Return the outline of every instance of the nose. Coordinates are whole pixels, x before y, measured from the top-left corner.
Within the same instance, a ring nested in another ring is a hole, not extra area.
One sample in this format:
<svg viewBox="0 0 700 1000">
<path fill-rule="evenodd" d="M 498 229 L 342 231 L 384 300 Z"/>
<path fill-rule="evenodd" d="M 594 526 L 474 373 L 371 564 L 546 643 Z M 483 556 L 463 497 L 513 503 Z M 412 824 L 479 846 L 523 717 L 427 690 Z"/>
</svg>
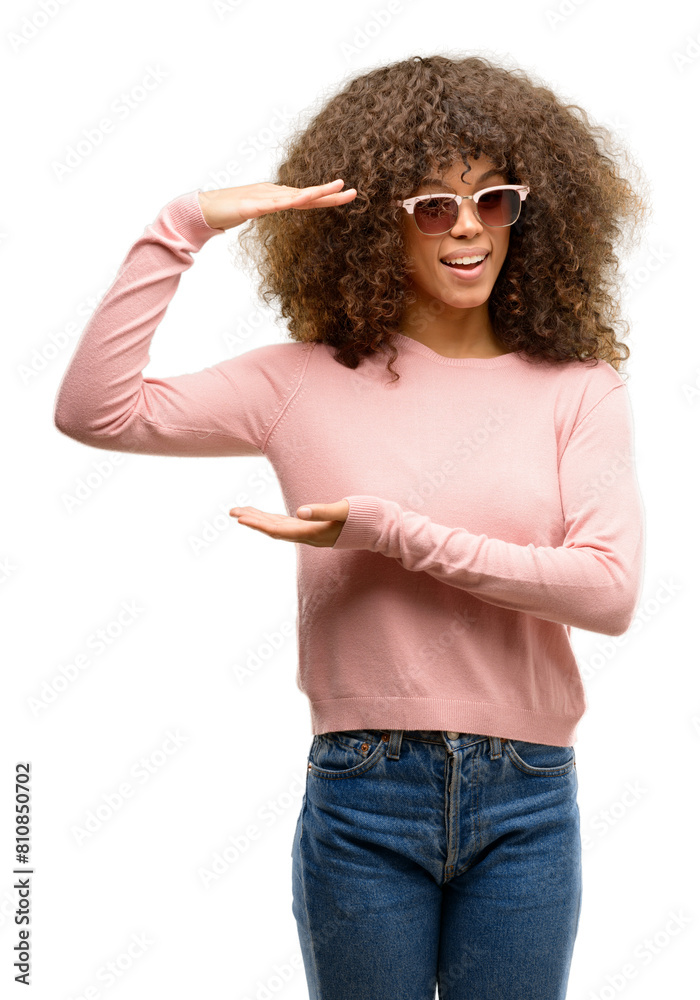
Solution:
<svg viewBox="0 0 700 1000">
<path fill-rule="evenodd" d="M 481 232 L 484 229 L 476 214 L 474 201 L 466 198 L 459 204 L 457 221 L 449 232 L 453 235 L 458 235 L 463 233 L 471 236 Z"/>
</svg>

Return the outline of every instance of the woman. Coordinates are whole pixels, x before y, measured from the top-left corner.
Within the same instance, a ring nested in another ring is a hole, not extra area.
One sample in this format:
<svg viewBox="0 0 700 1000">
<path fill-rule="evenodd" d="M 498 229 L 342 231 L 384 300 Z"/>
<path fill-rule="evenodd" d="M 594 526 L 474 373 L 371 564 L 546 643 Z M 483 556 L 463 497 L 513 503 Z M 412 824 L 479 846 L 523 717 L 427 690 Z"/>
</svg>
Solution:
<svg viewBox="0 0 700 1000">
<path fill-rule="evenodd" d="M 478 57 L 454 60 L 439 55 L 402 60 L 350 81 L 291 143 L 275 181 L 182 195 L 167 204 L 129 251 L 122 269 L 83 332 L 57 396 L 55 420 L 61 431 L 93 447 L 164 455 L 267 456 L 278 476 L 288 514 L 233 507 L 238 524 L 298 546 L 298 686 L 309 698 L 313 731 L 306 789 L 293 844 L 293 905 L 311 998 L 344 1000 L 364 995 L 430 1000 L 436 991 L 446 1000 L 553 1000 L 564 997 L 581 907 L 581 853 L 574 741 L 586 699 L 570 639 L 571 627 L 620 636 L 631 623 L 641 591 L 644 547 L 643 511 L 634 468 L 632 416 L 619 366 L 630 350 L 615 337 L 621 323 L 612 292 L 616 242 L 646 206 L 580 110 L 525 76 Z M 149 343 L 194 254 L 213 236 L 251 220 L 240 244 L 258 260 L 266 301 L 278 300 L 292 341 L 255 348 L 194 374 L 143 379 Z"/>
</svg>

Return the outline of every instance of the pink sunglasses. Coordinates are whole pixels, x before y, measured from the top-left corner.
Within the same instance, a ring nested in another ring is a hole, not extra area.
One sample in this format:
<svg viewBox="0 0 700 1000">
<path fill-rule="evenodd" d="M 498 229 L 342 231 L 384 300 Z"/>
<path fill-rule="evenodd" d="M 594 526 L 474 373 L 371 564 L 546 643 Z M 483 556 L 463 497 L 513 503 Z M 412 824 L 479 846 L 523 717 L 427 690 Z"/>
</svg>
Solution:
<svg viewBox="0 0 700 1000">
<path fill-rule="evenodd" d="M 464 196 L 448 193 L 419 195 L 408 199 L 395 201 L 394 204 L 404 208 L 412 215 L 419 230 L 426 235 L 439 235 L 448 232 L 457 222 L 460 204 L 465 200 L 473 200 L 477 217 L 484 225 L 495 228 L 507 227 L 514 224 L 520 216 L 521 206 L 530 190 L 529 186 L 519 185 L 501 185 L 483 189 L 472 196 Z"/>
</svg>

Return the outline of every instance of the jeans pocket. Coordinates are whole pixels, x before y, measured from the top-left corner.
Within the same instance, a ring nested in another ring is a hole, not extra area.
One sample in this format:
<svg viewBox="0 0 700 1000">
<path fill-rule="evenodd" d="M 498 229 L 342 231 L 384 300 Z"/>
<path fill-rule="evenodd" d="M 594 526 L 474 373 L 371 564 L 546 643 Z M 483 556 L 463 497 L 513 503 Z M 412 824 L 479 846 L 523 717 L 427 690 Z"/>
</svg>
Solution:
<svg viewBox="0 0 700 1000">
<path fill-rule="evenodd" d="M 514 766 L 523 772 L 531 775 L 548 776 L 555 776 L 567 774 L 576 766 L 574 746 L 558 746 L 519 740 L 505 739 L 503 743 L 507 754 Z"/>
<path fill-rule="evenodd" d="M 308 760 L 308 772 L 320 777 L 331 778 L 356 777 L 363 775 L 374 766 L 385 753 L 387 742 L 383 740 L 381 731 L 363 730 L 329 732 L 314 736 Z"/>
</svg>

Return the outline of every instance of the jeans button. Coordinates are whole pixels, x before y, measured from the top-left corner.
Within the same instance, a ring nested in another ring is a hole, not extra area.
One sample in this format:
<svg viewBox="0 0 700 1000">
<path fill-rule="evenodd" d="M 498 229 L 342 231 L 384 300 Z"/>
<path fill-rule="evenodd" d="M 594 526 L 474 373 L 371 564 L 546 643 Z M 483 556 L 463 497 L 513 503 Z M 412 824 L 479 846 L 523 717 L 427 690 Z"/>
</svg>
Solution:
<svg viewBox="0 0 700 1000">
<path fill-rule="evenodd" d="M 448 731 L 447 733 L 447 737 L 454 740 L 459 738 L 460 734 L 461 733 L 457 732 Z"/>
</svg>

